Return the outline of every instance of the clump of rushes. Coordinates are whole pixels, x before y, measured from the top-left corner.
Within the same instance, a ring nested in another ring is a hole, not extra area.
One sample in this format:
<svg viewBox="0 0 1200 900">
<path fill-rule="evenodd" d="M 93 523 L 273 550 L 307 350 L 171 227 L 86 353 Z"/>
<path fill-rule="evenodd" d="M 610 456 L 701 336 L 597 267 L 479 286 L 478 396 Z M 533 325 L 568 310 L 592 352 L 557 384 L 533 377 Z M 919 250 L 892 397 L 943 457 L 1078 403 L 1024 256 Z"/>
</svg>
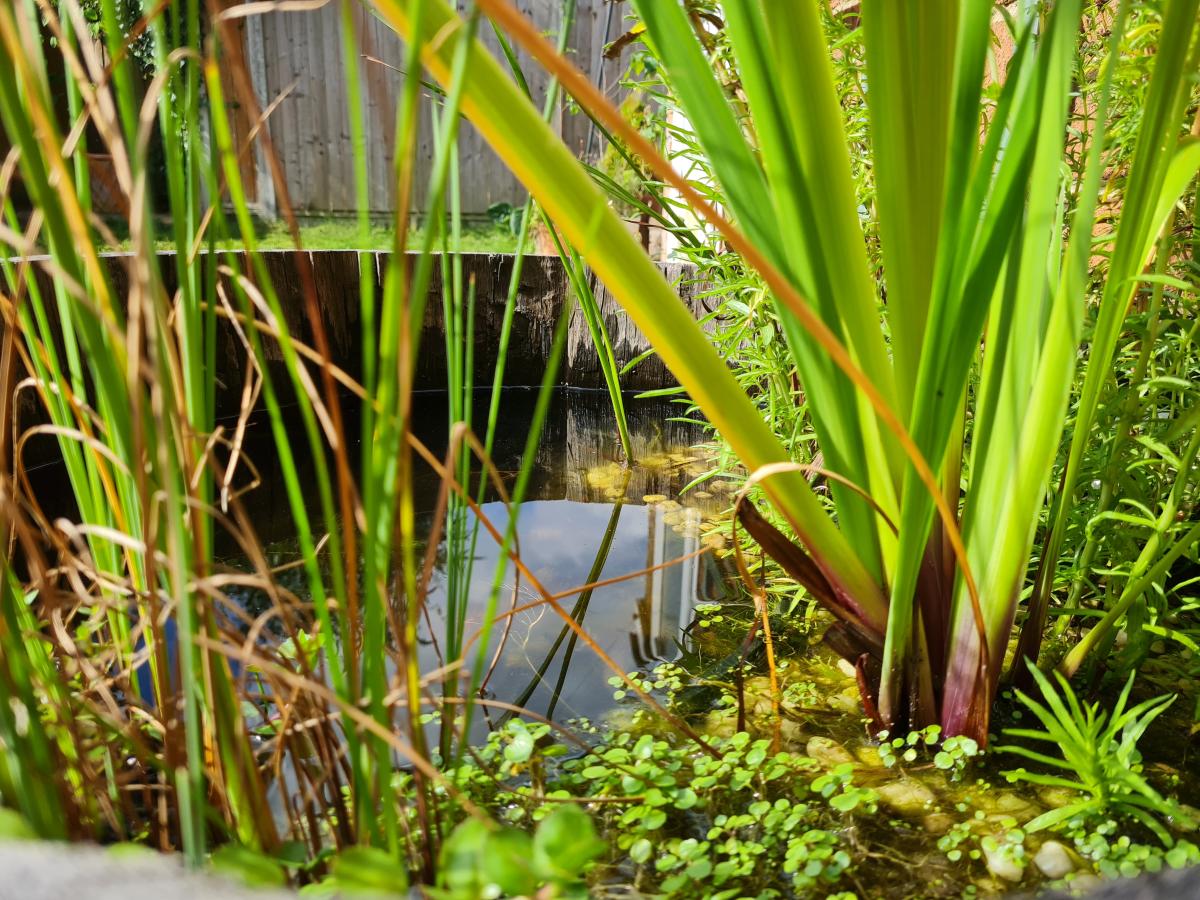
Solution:
<svg viewBox="0 0 1200 900">
<path fill-rule="evenodd" d="M 1069 121 L 1082 2 L 1022 7 L 1011 19 L 1015 49 L 994 93 L 983 89 L 994 18 L 991 5 L 947 0 L 935 4 L 868 2 L 861 7 L 875 195 L 869 218 L 878 223 L 883 278 L 869 264 L 843 118 L 818 3 L 787 7 L 747 0 L 724 4 L 722 21 L 741 80 L 732 99 L 701 49 L 705 29 L 681 2 L 636 3 L 644 30 L 717 181 L 726 219 L 503 0 L 482 0 L 480 7 L 564 83 L 567 89 L 762 276 L 778 314 L 831 480 L 834 520 L 745 393 L 581 168 L 479 46 L 472 49 L 464 83 L 471 118 L 605 281 L 785 519 L 799 546 L 753 517 L 747 526 L 803 586 L 838 617 L 839 648 L 863 674 L 864 702 L 878 727 L 894 730 L 934 723 L 983 743 L 1064 426 L 1083 333 L 1100 180 L 1106 162 L 1103 126 L 1088 129 L 1085 162 L 1077 171 L 1062 163 L 1074 149 Z M 1194 87 L 1197 0 L 1168 0 L 1112 244 L 1073 440 L 1091 441 L 1097 388 L 1110 374 L 1121 321 L 1159 230 L 1200 163 L 1200 145 L 1184 138 L 1184 118 Z M 432 72 L 444 79 L 462 34 L 445 3 L 433 0 L 424 19 L 396 0 L 380 0 L 380 15 L 410 40 L 452 35 L 426 57 Z M 1200 536 L 1200 525 L 1176 539 L 1152 542 L 1089 646 L 1096 644 L 1155 576 Z M 1082 74 L 1088 120 L 1104 123 L 1130 4 L 1116 10 L 1103 67 Z M 1022 624 L 1034 658 L 1048 612 L 1041 594 Z"/>
</svg>

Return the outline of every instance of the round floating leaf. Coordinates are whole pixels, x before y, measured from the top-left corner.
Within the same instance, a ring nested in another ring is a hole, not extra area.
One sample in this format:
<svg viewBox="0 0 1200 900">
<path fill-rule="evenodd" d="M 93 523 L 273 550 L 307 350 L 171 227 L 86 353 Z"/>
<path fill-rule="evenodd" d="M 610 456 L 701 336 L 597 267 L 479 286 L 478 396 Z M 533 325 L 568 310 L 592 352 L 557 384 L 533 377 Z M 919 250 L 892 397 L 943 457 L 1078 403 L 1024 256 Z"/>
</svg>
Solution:
<svg viewBox="0 0 1200 900">
<path fill-rule="evenodd" d="M 504 754 L 507 761 L 515 763 L 523 763 L 528 761 L 532 755 L 534 748 L 534 738 L 524 727 L 514 730 L 511 742 L 506 746 Z"/>
</svg>

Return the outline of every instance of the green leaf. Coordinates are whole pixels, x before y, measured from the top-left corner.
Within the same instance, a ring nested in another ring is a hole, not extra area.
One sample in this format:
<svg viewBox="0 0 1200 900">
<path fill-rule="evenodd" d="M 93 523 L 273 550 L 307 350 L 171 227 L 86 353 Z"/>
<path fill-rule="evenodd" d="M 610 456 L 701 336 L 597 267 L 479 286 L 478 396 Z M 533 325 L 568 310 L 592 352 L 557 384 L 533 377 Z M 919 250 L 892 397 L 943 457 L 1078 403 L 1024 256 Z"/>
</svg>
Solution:
<svg viewBox="0 0 1200 900">
<path fill-rule="evenodd" d="M 36 840 L 38 836 L 25 818 L 15 811 L 4 807 L 0 807 L 0 840 L 9 841 L 21 841 Z"/>
<path fill-rule="evenodd" d="M 506 760 L 515 763 L 524 763 L 530 759 L 534 751 L 535 743 L 533 736 L 524 728 L 513 729 L 513 735 L 510 743 L 505 747 L 504 754 Z"/>
<path fill-rule="evenodd" d="M 558 805 L 538 826 L 533 839 L 533 865 L 538 874 L 547 881 L 572 881 L 581 877 L 586 866 L 607 851 L 607 845 L 598 838 L 590 817 L 574 803 L 564 803 Z"/>
<path fill-rule="evenodd" d="M 859 797 L 852 793 L 841 793 L 829 798 L 829 805 L 836 810 L 843 812 L 847 812 L 851 811 L 857 807 L 859 803 Z"/>
<path fill-rule="evenodd" d="M 465 820 L 456 827 L 442 847 L 440 862 L 440 882 L 457 897 L 478 897 L 483 896 L 484 880 L 480 871 L 480 866 L 492 826 L 488 823 L 472 817 Z"/>
<path fill-rule="evenodd" d="M 286 885 L 286 877 L 282 867 L 276 860 L 256 850 L 238 844 L 227 844 L 217 849 L 210 858 L 210 863 L 214 871 L 252 887 L 272 887 Z"/>
<path fill-rule="evenodd" d="M 511 896 L 532 895 L 538 887 L 538 878 L 534 870 L 532 841 L 527 833 L 514 828 L 505 828 L 488 836 L 480 862 L 484 879 L 487 883 L 499 886 L 503 893 Z"/>
<path fill-rule="evenodd" d="M 645 838 L 640 838 L 629 848 L 629 857 L 636 863 L 640 864 L 644 863 L 650 858 L 653 848 L 653 846 L 649 840 Z"/>
<path fill-rule="evenodd" d="M 347 848 L 335 858 L 331 866 L 331 871 L 340 892 L 382 893 L 402 894 L 407 892 L 409 884 L 407 869 L 403 861 L 380 849 L 365 846 Z"/>
</svg>

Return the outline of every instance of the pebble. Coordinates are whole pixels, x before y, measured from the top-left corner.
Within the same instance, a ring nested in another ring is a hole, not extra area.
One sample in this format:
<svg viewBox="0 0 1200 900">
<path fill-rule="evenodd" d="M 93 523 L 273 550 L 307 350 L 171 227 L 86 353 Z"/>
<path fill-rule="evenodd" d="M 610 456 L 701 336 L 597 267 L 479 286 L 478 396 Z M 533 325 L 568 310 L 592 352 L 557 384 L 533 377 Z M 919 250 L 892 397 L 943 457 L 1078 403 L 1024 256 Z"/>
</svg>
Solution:
<svg viewBox="0 0 1200 900">
<path fill-rule="evenodd" d="M 979 801 L 980 807 L 992 817 L 1012 817 L 1022 821 L 1036 816 L 1041 810 L 1030 801 L 1010 791 L 1004 791 L 990 795 L 984 794 Z"/>
<path fill-rule="evenodd" d="M 711 710 L 705 720 L 704 733 L 713 737 L 724 738 L 732 737 L 737 731 L 737 719 L 735 714 L 728 710 Z"/>
<path fill-rule="evenodd" d="M 1059 808 L 1080 800 L 1080 792 L 1068 788 L 1056 787 L 1047 787 L 1039 792 L 1038 797 L 1043 803 L 1052 808 Z"/>
<path fill-rule="evenodd" d="M 660 494 L 647 494 L 642 497 L 644 503 L 651 504 L 660 503 L 668 499 L 666 495 Z"/>
<path fill-rule="evenodd" d="M 1161 640 L 1157 640 L 1152 642 L 1149 649 L 1153 654 L 1163 654 L 1166 650 L 1166 643 Z"/>
<path fill-rule="evenodd" d="M 844 692 L 829 696 L 826 701 L 828 706 L 833 709 L 842 712 L 854 715 L 859 713 L 861 708 L 859 695 L 856 687 L 849 692 Z"/>
<path fill-rule="evenodd" d="M 1188 833 L 1197 831 L 1200 826 L 1200 810 L 1193 806 L 1186 804 L 1181 804 L 1180 807 L 1185 817 L 1170 817 L 1168 820 L 1172 828 L 1177 832 Z"/>
<path fill-rule="evenodd" d="M 910 778 L 905 778 L 876 787 L 881 802 L 895 812 L 906 817 L 915 817 L 927 811 L 936 801 L 936 796 L 930 789 L 920 782 Z"/>
<path fill-rule="evenodd" d="M 1073 893 L 1080 894 L 1086 893 L 1096 889 L 1102 887 L 1104 883 L 1102 879 L 1091 873 L 1082 873 L 1071 879 L 1069 883 Z"/>
<path fill-rule="evenodd" d="M 844 659 L 838 659 L 836 665 L 838 670 L 844 675 L 849 678 L 856 678 L 856 669 L 851 663 Z"/>
<path fill-rule="evenodd" d="M 855 759 L 843 746 L 826 737 L 817 736 L 810 739 L 806 746 L 806 755 L 825 767 L 831 769 L 843 763 L 854 763 Z"/>
<path fill-rule="evenodd" d="M 1023 866 L 1008 852 L 1000 848 L 989 850 L 985 847 L 983 852 L 988 871 L 997 877 L 1012 882 L 1019 882 L 1023 876 Z"/>
<path fill-rule="evenodd" d="M 779 723 L 780 731 L 780 736 L 785 746 L 789 748 L 798 747 L 807 740 L 807 736 L 801 723 L 794 721 L 786 716 L 781 718 Z"/>
<path fill-rule="evenodd" d="M 946 813 L 932 813 L 925 816 L 922 820 L 922 826 L 927 833 L 938 835 L 946 834 L 954 825 L 955 821 L 954 817 Z"/>
<path fill-rule="evenodd" d="M 877 748 L 869 744 L 865 744 L 855 749 L 854 754 L 860 762 L 869 767 L 876 768 L 884 768 L 883 760 Z"/>
<path fill-rule="evenodd" d="M 743 686 L 743 696 L 747 713 L 752 716 L 773 716 L 774 709 L 769 678 L 762 676 L 746 679 Z"/>
<path fill-rule="evenodd" d="M 1058 841 L 1048 840 L 1042 844 L 1033 859 L 1034 865 L 1049 879 L 1060 879 L 1064 877 L 1075 869 L 1075 864 L 1067 848 Z"/>
</svg>

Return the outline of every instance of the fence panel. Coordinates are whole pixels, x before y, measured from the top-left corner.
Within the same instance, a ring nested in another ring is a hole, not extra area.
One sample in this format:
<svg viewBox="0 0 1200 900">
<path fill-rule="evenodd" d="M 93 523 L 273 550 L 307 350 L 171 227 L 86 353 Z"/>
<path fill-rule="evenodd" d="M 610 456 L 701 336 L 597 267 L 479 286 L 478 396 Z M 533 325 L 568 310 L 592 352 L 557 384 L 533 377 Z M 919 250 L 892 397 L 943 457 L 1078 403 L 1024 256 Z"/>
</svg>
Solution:
<svg viewBox="0 0 1200 900">
<path fill-rule="evenodd" d="M 246 48 L 250 58 L 261 54 L 262 64 L 251 66 L 260 105 L 265 106 L 288 91 L 269 119 L 270 136 L 283 168 L 289 200 L 296 212 L 313 216 L 350 214 L 354 209 L 354 150 L 350 130 L 341 5 L 335 1 L 315 10 L 270 12 L 250 19 Z M 393 151 L 396 111 L 403 87 L 404 47 L 396 34 L 357 3 L 351 11 L 359 50 L 371 213 L 381 216 L 395 211 Z M 482 217 L 493 203 L 523 203 L 525 191 L 474 128 L 464 122 L 458 147 L 463 213 Z M 604 60 L 604 46 L 624 31 L 625 5 L 623 0 L 580 0 L 569 44 L 572 60 L 615 97 L 624 60 Z M 423 106 L 411 208 L 415 213 L 425 209 L 433 152 L 429 91 L 422 89 Z M 599 141 L 583 115 L 563 113 L 560 103 L 554 126 L 578 155 L 598 153 Z M 563 0 L 519 0 L 518 6 L 544 33 L 557 34 L 562 22 Z M 523 53 L 518 54 L 537 105 L 543 101 L 549 77 Z M 486 21 L 480 28 L 480 38 L 499 57 L 499 44 Z M 459 9 L 466 9 L 471 0 L 458 0 Z"/>
</svg>

